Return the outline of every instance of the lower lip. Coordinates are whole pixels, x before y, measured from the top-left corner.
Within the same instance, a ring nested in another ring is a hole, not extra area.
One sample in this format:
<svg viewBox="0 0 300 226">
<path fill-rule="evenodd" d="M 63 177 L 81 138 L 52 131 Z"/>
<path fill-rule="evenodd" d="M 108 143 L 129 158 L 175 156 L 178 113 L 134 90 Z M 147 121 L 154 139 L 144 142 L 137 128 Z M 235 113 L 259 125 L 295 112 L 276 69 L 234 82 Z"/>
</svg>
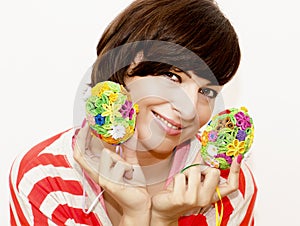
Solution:
<svg viewBox="0 0 300 226">
<path fill-rule="evenodd" d="M 153 114 L 154 119 L 158 124 L 168 135 L 175 136 L 181 134 L 182 130 L 180 129 L 173 129 L 169 127 L 163 122 L 159 119 Z"/>
</svg>

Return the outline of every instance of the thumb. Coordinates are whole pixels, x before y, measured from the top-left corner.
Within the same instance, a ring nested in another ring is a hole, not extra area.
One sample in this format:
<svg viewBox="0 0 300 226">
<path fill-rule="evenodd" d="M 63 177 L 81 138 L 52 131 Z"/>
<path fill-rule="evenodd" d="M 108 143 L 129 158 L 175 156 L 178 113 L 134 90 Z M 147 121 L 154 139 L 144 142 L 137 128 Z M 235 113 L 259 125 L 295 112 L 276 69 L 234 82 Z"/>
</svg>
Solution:
<svg viewBox="0 0 300 226">
<path fill-rule="evenodd" d="M 239 185 L 239 179 L 241 164 L 242 158 L 243 160 L 243 154 L 242 156 L 241 154 L 234 158 L 234 159 L 230 168 L 229 177 L 228 175 L 227 183 L 232 190 L 228 192 L 230 193 L 238 189 Z M 226 193 L 225 195 L 227 195 Z"/>
<path fill-rule="evenodd" d="M 235 191 L 239 188 L 239 179 L 241 164 L 242 158 L 243 160 L 243 155 L 237 155 L 239 156 L 235 157 L 230 168 L 230 170 L 226 183 L 220 185 L 219 188 L 220 193 L 221 197 L 224 197 Z M 215 202 L 219 200 L 218 194 L 216 192 L 213 198 L 213 202 Z"/>
</svg>

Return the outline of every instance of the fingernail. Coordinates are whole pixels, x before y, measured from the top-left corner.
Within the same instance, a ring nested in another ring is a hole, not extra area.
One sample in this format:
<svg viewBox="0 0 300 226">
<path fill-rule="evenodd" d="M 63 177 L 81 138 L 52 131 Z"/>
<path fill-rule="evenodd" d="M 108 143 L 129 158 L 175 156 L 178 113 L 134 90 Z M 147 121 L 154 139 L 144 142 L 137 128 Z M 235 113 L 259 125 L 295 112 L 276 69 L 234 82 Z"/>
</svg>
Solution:
<svg viewBox="0 0 300 226">
<path fill-rule="evenodd" d="M 131 180 L 133 177 L 133 173 L 134 169 L 130 169 L 132 170 L 125 171 L 124 176 L 126 179 Z"/>
<path fill-rule="evenodd" d="M 82 123 L 81 128 L 83 128 L 84 127 L 86 123 L 86 119 L 84 119 Z"/>
<path fill-rule="evenodd" d="M 239 163 L 240 164 L 243 158 L 243 155 L 241 154 L 239 154 L 237 158 L 237 163 Z"/>
</svg>

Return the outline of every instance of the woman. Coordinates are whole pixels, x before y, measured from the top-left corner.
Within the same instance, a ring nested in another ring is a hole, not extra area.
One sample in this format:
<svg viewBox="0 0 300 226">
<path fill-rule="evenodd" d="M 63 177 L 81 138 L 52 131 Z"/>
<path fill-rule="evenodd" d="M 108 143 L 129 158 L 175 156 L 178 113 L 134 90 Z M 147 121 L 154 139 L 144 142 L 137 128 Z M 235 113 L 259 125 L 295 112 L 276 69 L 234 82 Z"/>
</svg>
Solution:
<svg viewBox="0 0 300 226">
<path fill-rule="evenodd" d="M 115 153 L 115 146 L 110 145 L 91 135 L 87 123 L 75 131 L 69 130 L 47 140 L 32 149 L 22 158 L 17 158 L 12 168 L 10 184 L 12 197 L 11 206 L 12 225 L 74 225 L 79 224 L 96 225 L 216 225 L 215 208 L 211 205 L 217 202 L 219 207 L 224 205 L 223 225 L 253 225 L 253 209 L 256 193 L 255 183 L 248 168 L 243 164 L 240 172 L 241 157 L 236 158 L 229 172 L 225 171 L 221 172 L 214 168 L 199 166 L 202 162 L 199 152 L 201 144 L 195 137 L 198 131 L 210 118 L 213 110 L 216 96 L 237 71 L 240 59 L 240 51 L 236 33 L 214 2 L 207 0 L 137 0 L 124 10 L 108 27 L 101 38 L 97 47 L 98 58 L 93 67 L 91 78 L 91 88 L 101 81 L 110 80 L 124 85 L 139 106 L 135 132 L 132 138 L 123 144 L 121 156 Z M 217 187 L 222 197 L 222 204 L 218 197 Z"/>
</svg>

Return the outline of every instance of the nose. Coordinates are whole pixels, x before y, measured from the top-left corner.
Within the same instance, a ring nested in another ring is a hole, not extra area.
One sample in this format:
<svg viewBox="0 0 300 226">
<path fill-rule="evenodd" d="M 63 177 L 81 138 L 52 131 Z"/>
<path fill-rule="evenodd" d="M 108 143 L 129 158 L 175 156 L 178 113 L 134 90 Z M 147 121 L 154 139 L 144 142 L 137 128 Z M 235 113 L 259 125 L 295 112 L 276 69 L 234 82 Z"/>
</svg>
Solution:
<svg viewBox="0 0 300 226">
<path fill-rule="evenodd" d="M 193 84 L 183 87 L 177 91 L 177 95 L 175 95 L 173 100 L 174 106 L 176 109 L 180 114 L 182 119 L 188 121 L 192 120 L 196 117 L 197 113 L 198 95 L 198 91 L 199 87 L 195 84 Z"/>
</svg>

